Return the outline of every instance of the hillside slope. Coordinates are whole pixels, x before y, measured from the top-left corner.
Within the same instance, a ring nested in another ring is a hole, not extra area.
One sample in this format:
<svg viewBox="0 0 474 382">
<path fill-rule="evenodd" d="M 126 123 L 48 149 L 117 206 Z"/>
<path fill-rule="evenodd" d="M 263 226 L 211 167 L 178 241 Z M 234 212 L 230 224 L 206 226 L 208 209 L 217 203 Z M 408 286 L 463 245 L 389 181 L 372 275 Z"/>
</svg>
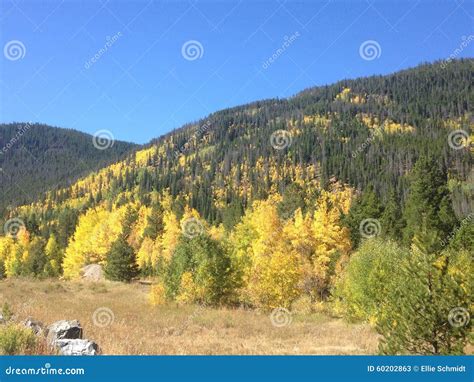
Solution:
<svg viewBox="0 0 474 382">
<path fill-rule="evenodd" d="M 47 239 L 52 232 L 59 235 L 65 248 L 74 231 L 78 218 L 97 208 L 112 211 L 131 202 L 140 209 L 144 220 L 158 200 L 169 194 L 170 201 L 168 205 L 180 220 L 187 206 L 194 209 L 209 223 L 216 226 L 222 223 L 227 230 L 232 229 L 252 202 L 277 194 L 282 196 L 284 203 L 279 206 L 279 212 L 288 218 L 299 207 L 305 212 L 314 210 L 314 201 L 322 191 L 337 182 L 361 191 L 371 189 L 385 204 L 391 195 L 403 205 L 409 190 L 410 172 L 420 156 L 435 157 L 436 166 L 447 173 L 453 205 L 459 219 L 473 211 L 472 182 L 472 150 L 465 146 L 472 128 L 471 110 L 473 102 L 472 80 L 474 60 L 451 61 L 445 68 L 439 63 L 424 65 L 390 75 L 342 81 L 332 85 L 308 89 L 289 99 L 267 100 L 217 112 L 196 123 L 188 125 L 156 140 L 149 147 L 135 152 L 120 161 L 91 174 L 68 187 L 49 192 L 32 204 L 10 210 L 5 219 L 19 217 L 24 221 L 29 232 Z M 59 151 L 62 162 L 58 165 L 51 159 L 58 155 L 54 150 L 45 156 L 44 170 L 34 172 L 48 174 L 56 165 L 65 177 L 70 176 L 68 165 L 83 152 L 100 159 L 102 153 L 84 142 L 83 149 L 68 151 L 66 146 Z M 22 174 L 29 174 L 34 161 L 30 160 L 30 166 L 16 165 L 15 169 Z M 131 146 L 118 144 L 113 147 L 117 155 Z M 28 187 L 34 187 L 34 183 L 25 180 Z"/>
<path fill-rule="evenodd" d="M 113 146 L 105 150 L 100 150 L 93 146 L 93 136 L 70 129 L 62 129 L 40 124 L 20 123 L 0 124 L 0 211 L 9 204 L 16 205 L 32 201 L 39 198 L 44 191 L 69 185 L 82 176 L 123 158 L 126 153 L 137 146 L 133 144 L 124 142 L 114 142 Z"/>
</svg>

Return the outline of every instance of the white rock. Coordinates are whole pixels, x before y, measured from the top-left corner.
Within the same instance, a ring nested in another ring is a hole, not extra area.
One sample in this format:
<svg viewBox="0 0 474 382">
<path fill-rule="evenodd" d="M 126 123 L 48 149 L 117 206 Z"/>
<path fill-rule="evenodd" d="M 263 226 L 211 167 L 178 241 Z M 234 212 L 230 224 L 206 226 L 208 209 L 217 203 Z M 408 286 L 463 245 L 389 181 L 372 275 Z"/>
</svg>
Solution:
<svg viewBox="0 0 474 382">
<path fill-rule="evenodd" d="M 62 320 L 55 322 L 48 327 L 47 342 L 51 346 L 55 341 L 63 339 L 81 339 L 83 333 L 82 328 L 79 321 L 75 320 L 67 321 L 69 320 Z"/>
<path fill-rule="evenodd" d="M 53 345 L 58 351 L 60 355 L 98 355 L 99 351 L 99 347 L 95 342 L 85 339 L 60 339 L 55 341 Z"/>
</svg>

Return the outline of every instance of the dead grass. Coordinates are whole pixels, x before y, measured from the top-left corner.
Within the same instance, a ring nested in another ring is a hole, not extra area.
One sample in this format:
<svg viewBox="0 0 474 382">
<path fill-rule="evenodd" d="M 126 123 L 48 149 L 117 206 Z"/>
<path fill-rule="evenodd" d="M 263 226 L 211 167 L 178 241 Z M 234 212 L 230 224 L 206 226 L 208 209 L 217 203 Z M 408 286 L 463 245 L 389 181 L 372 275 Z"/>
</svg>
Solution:
<svg viewBox="0 0 474 382">
<path fill-rule="evenodd" d="M 371 328 L 365 325 L 349 324 L 339 319 L 320 314 L 293 315 L 291 324 L 279 328 L 273 326 L 268 314 L 248 310 L 223 308 L 217 309 L 171 304 L 152 308 L 148 303 L 147 296 L 150 286 L 137 284 L 126 284 L 107 282 L 90 283 L 86 282 L 42 281 L 23 279 L 0 280 L 0 304 L 8 302 L 19 320 L 30 317 L 48 324 L 61 319 L 79 319 L 84 329 L 84 337 L 96 341 L 104 354 L 376 354 L 377 336 Z M 109 308 L 113 313 L 113 323 L 109 311 L 99 308 Z"/>
</svg>

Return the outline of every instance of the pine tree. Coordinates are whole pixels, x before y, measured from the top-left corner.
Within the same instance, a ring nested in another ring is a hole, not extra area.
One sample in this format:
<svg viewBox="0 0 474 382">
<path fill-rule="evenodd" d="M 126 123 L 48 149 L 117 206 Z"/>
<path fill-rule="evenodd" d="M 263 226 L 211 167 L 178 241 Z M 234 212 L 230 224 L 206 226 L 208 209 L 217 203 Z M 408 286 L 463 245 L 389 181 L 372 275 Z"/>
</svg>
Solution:
<svg viewBox="0 0 474 382">
<path fill-rule="evenodd" d="M 385 354 L 463 354 L 471 324 L 468 312 L 471 301 L 469 291 L 469 279 L 464 269 L 471 267 L 469 257 L 466 253 L 454 252 L 442 254 L 431 252 L 438 240 L 436 232 L 427 230 L 428 223 L 424 218 L 413 240 L 411 256 L 407 257 L 407 261 L 399 265 L 402 272 L 402 278 L 398 285 L 390 291 L 385 302 L 382 306 L 383 313 L 380 317 L 377 328 L 383 338 L 380 344 L 380 351 Z M 453 322 L 452 314 L 456 310 L 465 312 L 463 317 Z"/>
<path fill-rule="evenodd" d="M 400 240 L 402 236 L 402 230 L 404 225 L 401 208 L 398 200 L 393 190 L 389 193 L 389 197 L 381 217 L 381 223 L 382 231 L 383 235 L 389 238 L 396 240 Z"/>
<path fill-rule="evenodd" d="M 143 234 L 143 236 L 156 240 L 157 236 L 162 234 L 163 230 L 163 209 L 159 203 L 157 202 L 152 204 L 150 214 L 147 218 L 147 225 Z"/>
<path fill-rule="evenodd" d="M 369 186 L 362 194 L 360 197 L 355 200 L 350 209 L 348 214 L 344 219 L 345 224 L 349 227 L 351 241 L 355 249 L 359 244 L 361 239 L 360 226 L 361 222 L 365 219 L 380 219 L 383 211 L 383 207 L 379 199 L 372 186 Z"/>
<path fill-rule="evenodd" d="M 457 222 L 452 206 L 451 198 L 447 185 L 447 175 L 445 170 L 440 168 L 440 166 L 434 158 L 422 157 L 415 164 L 411 178 L 410 192 L 405 206 L 404 215 L 406 226 L 403 232 L 404 240 L 405 244 L 409 245 L 413 238 L 420 230 L 420 220 L 423 218 L 427 225 L 427 229 L 431 231 L 435 231 L 438 236 L 437 242 L 433 243 L 432 251 L 441 249 L 441 240 L 447 238 L 453 230 Z"/>
<path fill-rule="evenodd" d="M 106 278 L 115 281 L 122 281 L 129 282 L 138 275 L 139 272 L 133 249 L 128 243 L 124 234 L 122 233 L 117 240 L 113 243 L 107 258 L 107 262 L 104 271 Z"/>
</svg>

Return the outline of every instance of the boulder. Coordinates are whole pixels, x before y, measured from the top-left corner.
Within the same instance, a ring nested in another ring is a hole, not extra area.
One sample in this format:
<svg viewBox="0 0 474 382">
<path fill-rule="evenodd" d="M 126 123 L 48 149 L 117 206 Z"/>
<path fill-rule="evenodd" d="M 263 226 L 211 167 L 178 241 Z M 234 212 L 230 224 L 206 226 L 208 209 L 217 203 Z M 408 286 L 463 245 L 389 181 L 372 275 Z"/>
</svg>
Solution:
<svg viewBox="0 0 474 382">
<path fill-rule="evenodd" d="M 104 275 L 102 266 L 98 264 L 90 264 L 86 266 L 84 266 L 81 270 L 82 274 L 82 278 L 87 281 L 93 281 L 95 282 L 104 280 Z"/>
<path fill-rule="evenodd" d="M 31 318 L 27 318 L 23 323 L 24 326 L 31 329 L 34 333 L 35 335 L 40 336 L 44 334 L 44 324 L 39 321 L 34 320 Z"/>
<path fill-rule="evenodd" d="M 54 341 L 53 345 L 58 351 L 59 355 L 98 355 L 99 349 L 98 345 L 94 342 L 86 339 L 61 339 Z"/>
<path fill-rule="evenodd" d="M 70 339 L 81 339 L 83 334 L 82 326 L 80 325 L 79 321 L 75 320 L 67 321 L 69 320 L 62 320 L 55 322 L 48 327 L 47 340 L 48 345 L 53 345 L 57 340 Z"/>
</svg>

